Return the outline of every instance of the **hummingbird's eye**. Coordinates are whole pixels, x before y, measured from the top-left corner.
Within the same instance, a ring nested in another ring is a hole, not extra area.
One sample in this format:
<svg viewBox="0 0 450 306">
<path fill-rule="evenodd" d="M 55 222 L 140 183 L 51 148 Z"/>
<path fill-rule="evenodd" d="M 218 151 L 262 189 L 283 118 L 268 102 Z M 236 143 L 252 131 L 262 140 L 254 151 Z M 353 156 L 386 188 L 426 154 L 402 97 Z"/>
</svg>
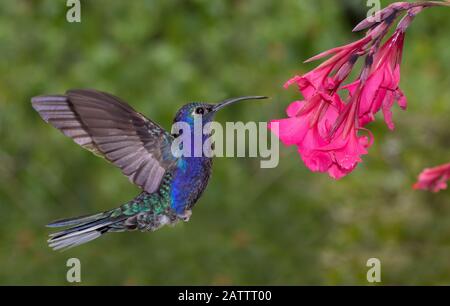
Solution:
<svg viewBox="0 0 450 306">
<path fill-rule="evenodd" d="M 205 109 L 202 107 L 198 107 L 197 109 L 196 107 L 195 113 L 201 115 L 203 115 L 205 113 Z"/>
<path fill-rule="evenodd" d="M 177 132 L 179 133 L 174 133 L 171 135 L 175 138 L 176 138 L 183 134 L 183 130 L 182 129 Z"/>
</svg>

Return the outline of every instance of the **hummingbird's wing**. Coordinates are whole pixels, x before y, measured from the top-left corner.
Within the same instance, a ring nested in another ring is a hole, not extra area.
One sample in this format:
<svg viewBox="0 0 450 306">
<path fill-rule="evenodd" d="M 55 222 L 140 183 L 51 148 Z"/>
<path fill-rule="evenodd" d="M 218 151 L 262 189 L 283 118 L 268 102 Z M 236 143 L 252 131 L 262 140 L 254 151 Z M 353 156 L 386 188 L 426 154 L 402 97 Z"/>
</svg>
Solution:
<svg viewBox="0 0 450 306">
<path fill-rule="evenodd" d="M 171 153 L 172 136 L 156 123 L 148 119 L 115 96 L 95 90 L 70 90 L 64 95 L 58 95 L 40 96 L 32 98 L 32 106 L 44 120 L 63 132 L 67 136 L 83 147 L 103 157 L 121 169 L 123 173 L 135 184 L 150 193 L 157 190 L 166 171 L 174 166 L 177 160 Z"/>
</svg>

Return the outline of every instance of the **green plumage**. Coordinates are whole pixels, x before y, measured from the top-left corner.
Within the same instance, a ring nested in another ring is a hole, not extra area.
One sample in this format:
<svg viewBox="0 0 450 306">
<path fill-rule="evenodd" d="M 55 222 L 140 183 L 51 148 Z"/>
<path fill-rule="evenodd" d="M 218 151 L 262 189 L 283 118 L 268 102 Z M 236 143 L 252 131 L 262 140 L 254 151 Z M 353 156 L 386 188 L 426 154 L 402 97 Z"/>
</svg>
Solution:
<svg viewBox="0 0 450 306">
<path fill-rule="evenodd" d="M 171 174 L 166 174 L 162 182 L 161 187 L 157 192 L 150 194 L 146 192 L 142 192 L 141 194 L 131 201 L 112 211 L 111 217 L 128 216 L 132 216 L 143 212 L 147 212 L 151 211 L 155 214 L 159 214 L 163 213 L 166 209 L 170 207 L 170 190 Z"/>
</svg>

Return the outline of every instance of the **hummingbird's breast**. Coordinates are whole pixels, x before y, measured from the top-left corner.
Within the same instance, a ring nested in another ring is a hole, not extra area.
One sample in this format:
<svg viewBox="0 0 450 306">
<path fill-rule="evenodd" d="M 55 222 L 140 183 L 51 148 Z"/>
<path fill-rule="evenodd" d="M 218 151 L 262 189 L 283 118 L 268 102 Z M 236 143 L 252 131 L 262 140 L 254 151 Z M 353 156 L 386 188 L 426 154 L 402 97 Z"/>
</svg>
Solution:
<svg viewBox="0 0 450 306">
<path fill-rule="evenodd" d="M 191 209 L 200 197 L 207 185 L 211 173 L 212 163 L 212 159 L 205 157 L 184 157 L 179 159 L 177 166 L 173 171 L 173 178 L 171 186 L 171 208 L 178 214 L 183 214 L 187 209 Z"/>
</svg>

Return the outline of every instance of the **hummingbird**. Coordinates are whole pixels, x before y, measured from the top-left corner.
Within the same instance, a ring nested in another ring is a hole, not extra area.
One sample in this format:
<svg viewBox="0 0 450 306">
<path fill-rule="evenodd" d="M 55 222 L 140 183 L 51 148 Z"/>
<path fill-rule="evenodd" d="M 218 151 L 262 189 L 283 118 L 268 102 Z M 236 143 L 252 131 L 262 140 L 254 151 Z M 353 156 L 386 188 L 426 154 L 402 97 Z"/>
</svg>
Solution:
<svg viewBox="0 0 450 306">
<path fill-rule="evenodd" d="M 105 159 L 120 169 L 125 176 L 142 190 L 136 197 L 117 208 L 95 214 L 54 221 L 46 226 L 53 228 L 67 228 L 49 235 L 48 244 L 53 250 L 65 250 L 91 241 L 107 233 L 138 230 L 143 231 L 154 231 L 167 224 L 174 225 L 181 221 L 188 222 L 192 213 L 192 209 L 201 196 L 207 185 L 212 171 L 212 158 L 204 156 L 175 156 L 172 152 L 171 147 L 176 138 L 181 136 L 182 132 L 172 134 L 134 109 L 120 98 L 107 93 L 91 89 L 67 90 L 65 95 L 44 95 L 31 98 L 32 105 L 45 122 L 49 123 L 82 147 Z M 212 121 L 217 111 L 238 101 L 268 98 L 263 96 L 244 96 L 225 100 L 215 104 L 196 102 L 186 104 L 179 109 L 174 118 L 174 123 L 185 122 L 191 127 L 188 131 L 193 140 L 197 130 L 193 128 L 195 118 L 201 118 L 203 125 Z M 204 143 L 209 135 L 202 133 L 201 139 Z"/>
</svg>

